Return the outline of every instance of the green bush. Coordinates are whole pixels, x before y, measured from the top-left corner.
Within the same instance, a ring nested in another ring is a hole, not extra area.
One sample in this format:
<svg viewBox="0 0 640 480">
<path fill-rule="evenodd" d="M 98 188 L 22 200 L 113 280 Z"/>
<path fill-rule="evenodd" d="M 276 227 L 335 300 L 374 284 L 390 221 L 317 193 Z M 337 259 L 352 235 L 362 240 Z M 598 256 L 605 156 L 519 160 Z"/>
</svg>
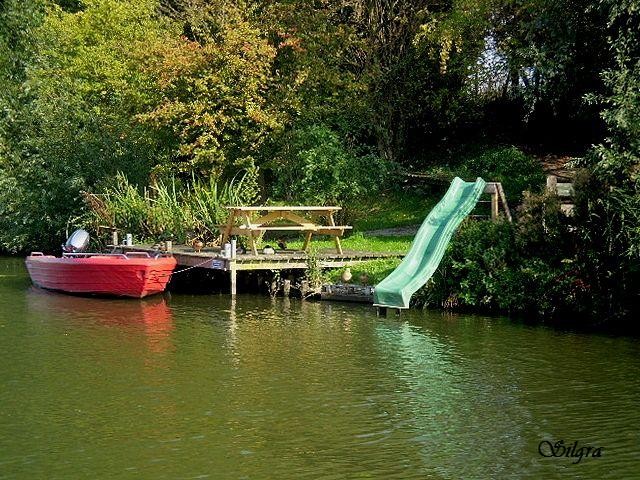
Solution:
<svg viewBox="0 0 640 480">
<path fill-rule="evenodd" d="M 544 183 L 545 179 L 541 164 L 534 158 L 524 153 L 515 146 L 506 146 L 486 149 L 477 154 L 462 158 L 460 174 L 469 180 L 479 176 L 488 181 L 494 181 L 502 183 L 509 201 L 515 204 L 521 202 L 524 190 L 537 191 Z"/>
<path fill-rule="evenodd" d="M 587 274 L 588 282 L 592 290 L 596 309 L 603 318 L 637 318 L 639 306 L 637 293 L 640 289 L 640 64 L 638 60 L 640 52 L 640 1 L 632 0 L 626 2 L 609 2 L 612 7 L 609 11 L 611 68 L 603 72 L 602 77 L 608 92 L 607 96 L 591 97 L 595 104 L 604 105 L 601 115 L 607 128 L 607 137 L 603 143 L 594 147 L 586 158 L 589 171 L 576 179 L 576 203 L 577 255 Z"/>
<path fill-rule="evenodd" d="M 637 293 L 640 287 L 640 188 L 614 186 L 603 180 L 601 175 L 584 172 L 576 178 L 575 212 L 574 216 L 576 245 L 575 250 L 578 261 L 585 273 L 586 280 L 592 291 L 594 310 L 603 318 L 631 318 L 638 309 Z"/>
<path fill-rule="evenodd" d="M 545 179 L 544 173 L 539 161 L 523 152 L 514 146 L 498 146 L 488 147 L 480 145 L 470 149 L 466 148 L 451 158 L 449 165 L 445 166 L 441 163 L 428 168 L 425 173 L 429 178 L 437 182 L 450 181 L 455 175 L 469 181 L 481 177 L 487 181 L 494 181 L 502 183 L 509 203 L 514 207 L 522 201 L 524 191 L 538 191 L 544 185 Z"/>
<path fill-rule="evenodd" d="M 590 312 L 589 288 L 575 259 L 546 255 L 547 247 L 535 248 L 536 243 L 528 243 L 529 232 L 521 226 L 505 222 L 501 223 L 466 221 L 451 243 L 440 267 L 432 279 L 416 296 L 417 304 L 436 308 L 469 309 L 548 317 L 556 317 L 562 313 L 586 313 Z M 549 244 L 553 241 L 553 233 L 550 233 Z"/>
<path fill-rule="evenodd" d="M 275 178 L 272 191 L 276 197 L 289 201 L 317 204 L 343 204 L 360 196 L 377 192 L 386 180 L 391 167 L 378 156 L 370 152 L 361 152 L 346 147 L 336 133 L 322 125 L 315 125 L 310 127 L 293 131 L 284 139 L 282 148 L 273 167 Z"/>
<path fill-rule="evenodd" d="M 495 275 L 510 267 L 515 249 L 515 231 L 509 223 L 498 223 L 465 221 L 449 246 L 441 265 L 432 279 L 416 296 L 417 302 L 427 306 L 470 307 L 495 308 L 497 304 L 495 297 Z"/>
<path fill-rule="evenodd" d="M 540 257 L 545 258 L 549 261 L 561 259 L 575 254 L 574 248 L 574 238 L 571 219 L 561 211 L 561 200 L 556 194 L 546 191 L 540 194 L 534 194 L 525 190 L 522 203 L 517 209 L 516 240 L 517 246 L 524 256 Z"/>
</svg>

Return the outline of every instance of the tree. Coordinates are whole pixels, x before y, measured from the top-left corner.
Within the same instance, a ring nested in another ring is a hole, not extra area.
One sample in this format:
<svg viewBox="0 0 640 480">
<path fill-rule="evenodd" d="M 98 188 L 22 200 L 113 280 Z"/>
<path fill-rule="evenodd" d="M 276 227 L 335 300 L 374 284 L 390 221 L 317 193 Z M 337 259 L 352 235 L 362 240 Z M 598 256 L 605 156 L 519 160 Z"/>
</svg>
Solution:
<svg viewBox="0 0 640 480">
<path fill-rule="evenodd" d="M 606 2 L 610 10 L 609 19 L 610 48 L 615 64 L 603 72 L 603 79 L 608 91 L 606 96 L 590 96 L 591 101 L 603 103 L 602 117 L 607 127 L 608 135 L 604 142 L 594 147 L 587 157 L 589 174 L 578 188 L 576 223 L 578 227 L 579 255 L 589 274 L 595 297 L 601 301 L 605 313 L 614 316 L 626 314 L 630 317 L 637 311 L 637 292 L 640 287 L 640 15 L 640 3 L 636 0 L 626 0 L 622 2 Z"/>
<path fill-rule="evenodd" d="M 496 63 L 494 91 L 498 91 L 498 102 L 509 103 L 513 114 L 504 119 L 504 123 L 519 121 L 526 127 L 524 140 L 543 143 L 552 148 L 586 148 L 601 135 L 602 129 L 598 120 L 598 110 L 584 101 L 584 94 L 603 91 L 600 72 L 609 66 L 606 32 L 607 10 L 592 0 L 498 0 L 492 8 L 492 18 L 489 39 L 490 56 Z"/>
<path fill-rule="evenodd" d="M 144 51 L 147 41 L 153 41 L 171 31 L 170 26 L 157 20 L 156 12 L 157 4 L 152 1 L 91 0 L 84 3 L 85 9 L 72 14 L 50 4 L 40 25 L 32 23 L 29 16 L 14 28 L 18 31 L 28 31 L 28 68 L 14 67 L 16 92 L 11 94 L 14 107 L 2 121 L 2 139 L 7 148 L 0 166 L 2 187 L 0 191 L 0 241 L 5 250 L 21 250 L 34 246 L 51 246 L 58 242 L 69 219 L 78 214 L 81 190 L 90 189 L 122 170 L 135 181 L 145 181 L 151 168 L 162 153 L 152 131 L 136 120 L 136 115 L 155 102 L 150 77 L 139 67 L 137 51 Z M 11 55 L 15 67 L 26 54 Z"/>
<path fill-rule="evenodd" d="M 372 114 L 370 120 L 381 155 L 389 160 L 406 162 L 434 144 L 449 140 L 457 127 L 474 114 L 474 101 L 467 101 L 466 89 L 469 81 L 469 74 L 483 48 L 483 41 L 487 27 L 488 11 L 484 2 L 473 0 L 461 0 L 443 3 L 431 0 L 411 1 L 364 0 L 351 2 L 353 22 L 365 43 L 355 56 L 369 80 L 369 99 Z"/>
<path fill-rule="evenodd" d="M 172 154 L 162 166 L 165 171 L 194 172 L 200 175 L 219 175 L 228 170 L 249 166 L 254 163 L 267 136 L 280 127 L 282 122 L 281 109 L 268 102 L 268 93 L 274 82 L 272 71 L 276 50 L 251 20 L 251 10 L 248 4 L 233 2 L 197 2 L 182 14 L 186 20 L 184 28 L 189 34 L 149 44 L 145 53 L 145 70 L 154 78 L 154 87 L 159 93 L 161 101 L 148 112 L 139 117 L 142 121 L 165 132 Z"/>
</svg>

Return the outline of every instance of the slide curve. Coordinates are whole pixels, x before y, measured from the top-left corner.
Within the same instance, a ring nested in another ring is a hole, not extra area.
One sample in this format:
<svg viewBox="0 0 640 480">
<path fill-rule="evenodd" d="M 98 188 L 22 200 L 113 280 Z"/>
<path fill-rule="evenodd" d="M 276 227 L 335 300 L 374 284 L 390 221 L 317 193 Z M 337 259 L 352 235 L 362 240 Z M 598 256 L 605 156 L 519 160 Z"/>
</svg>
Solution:
<svg viewBox="0 0 640 480">
<path fill-rule="evenodd" d="M 484 190 L 486 183 L 482 178 L 478 177 L 475 182 L 466 182 L 456 176 L 445 195 L 429 214 L 421 226 L 412 243 L 411 248 L 398 267 L 375 287 L 374 294 L 374 305 L 393 308 L 408 308 L 411 296 L 429 280 L 437 268 L 455 231 L 464 218 L 469 214 L 476 204 Z"/>
</svg>

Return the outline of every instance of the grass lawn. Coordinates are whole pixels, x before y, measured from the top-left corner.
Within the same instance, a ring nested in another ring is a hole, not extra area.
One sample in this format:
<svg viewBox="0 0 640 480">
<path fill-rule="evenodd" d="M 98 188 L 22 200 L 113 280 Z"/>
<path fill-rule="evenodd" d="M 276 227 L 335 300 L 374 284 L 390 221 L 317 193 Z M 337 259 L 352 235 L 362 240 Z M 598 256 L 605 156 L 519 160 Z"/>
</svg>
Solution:
<svg viewBox="0 0 640 480">
<path fill-rule="evenodd" d="M 384 192 L 372 197 L 359 201 L 357 205 L 345 205 L 349 219 L 354 228 L 354 232 L 359 232 L 420 224 L 428 214 L 439 199 L 425 196 L 416 189 L 406 191 L 402 190 Z"/>
<path fill-rule="evenodd" d="M 400 259 L 379 259 L 366 262 L 349 267 L 353 277 L 351 283 L 356 284 L 360 284 L 361 275 L 366 274 L 368 278 L 366 282 L 367 285 L 376 285 L 393 271 L 400 264 Z M 326 278 L 329 283 L 341 283 L 341 276 L 345 268 L 333 269 L 325 272 Z"/>
<path fill-rule="evenodd" d="M 350 224 L 354 227 L 353 233 L 342 239 L 343 250 L 351 250 L 377 252 L 394 252 L 407 253 L 414 236 L 365 236 L 362 232 L 381 229 L 415 225 L 420 225 L 439 199 L 426 197 L 417 190 L 400 191 L 396 190 L 383 193 L 360 202 L 355 206 L 349 206 L 347 210 Z M 352 283 L 356 284 L 360 283 L 360 278 L 364 273 L 368 278 L 367 284 L 374 285 L 378 283 L 395 269 L 400 262 L 400 259 L 377 259 L 350 267 L 353 277 Z M 313 239 L 311 245 L 313 249 L 334 251 L 335 246 L 332 238 Z M 344 268 L 327 270 L 325 273 L 327 282 L 334 283 L 340 282 Z M 289 248 L 300 249 L 303 243 L 302 238 L 287 242 Z"/>
<path fill-rule="evenodd" d="M 413 237 L 411 236 L 388 237 L 390 236 L 376 237 L 363 236 L 362 233 L 356 233 L 348 237 L 342 239 L 342 245 L 344 250 L 351 250 L 377 252 L 395 252 L 406 253 L 410 247 Z M 319 250 L 328 249 L 335 252 L 335 245 L 333 239 L 317 239 L 313 238 L 311 242 L 311 248 Z M 288 248 L 295 249 L 301 249 L 303 244 L 302 239 L 298 239 L 288 242 Z"/>
</svg>

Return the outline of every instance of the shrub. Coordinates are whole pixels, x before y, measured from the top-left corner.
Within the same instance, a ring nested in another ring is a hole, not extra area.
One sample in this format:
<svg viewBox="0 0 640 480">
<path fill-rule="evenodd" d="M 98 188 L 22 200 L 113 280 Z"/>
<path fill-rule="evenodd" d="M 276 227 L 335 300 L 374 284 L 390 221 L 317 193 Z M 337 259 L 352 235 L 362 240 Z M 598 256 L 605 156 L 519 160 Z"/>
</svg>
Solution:
<svg viewBox="0 0 640 480">
<path fill-rule="evenodd" d="M 590 98 L 605 107 L 600 114 L 607 128 L 607 137 L 603 143 L 594 147 L 586 158 L 590 173 L 581 176 L 576 183 L 576 197 L 577 255 L 587 274 L 595 303 L 595 308 L 602 317 L 637 317 L 639 301 L 636 294 L 640 288 L 640 66 L 638 61 L 640 40 L 640 2 L 633 0 L 626 2 L 610 2 L 609 25 L 611 34 L 610 56 L 613 60 L 611 68 L 603 72 L 602 77 L 608 92 L 607 96 Z"/>
<path fill-rule="evenodd" d="M 640 227 L 640 192 L 611 185 L 604 181 L 600 175 L 585 172 L 576 178 L 575 215 L 576 256 L 593 294 L 594 310 L 603 318 L 630 317 L 638 310 L 637 293 L 640 286 Z"/>
<path fill-rule="evenodd" d="M 273 168 L 275 176 L 273 191 L 275 196 L 290 201 L 318 204 L 345 203 L 364 194 L 378 191 L 383 184 L 390 170 L 389 165 L 379 157 L 370 152 L 347 148 L 337 135 L 327 127 L 322 125 L 315 125 L 310 127 L 293 131 L 284 138 L 283 146 Z"/>
<path fill-rule="evenodd" d="M 488 181 L 496 181 L 502 183 L 509 202 L 515 204 L 521 203 L 524 190 L 536 191 L 545 181 L 543 170 L 539 162 L 534 158 L 524 153 L 515 146 L 504 146 L 486 149 L 476 154 L 463 157 L 461 163 L 461 175 L 469 179 L 474 179 L 479 176 Z"/>
<path fill-rule="evenodd" d="M 524 257 L 541 257 L 549 260 L 554 259 L 559 260 L 567 256 L 573 255 L 573 237 L 569 218 L 561 210 L 560 198 L 554 193 L 546 191 L 540 194 L 535 194 L 525 190 L 522 204 L 517 208 L 516 243 Z"/>
<path fill-rule="evenodd" d="M 441 162 L 427 169 L 425 175 L 436 183 L 449 182 L 455 175 L 469 181 L 481 177 L 487 181 L 496 181 L 502 183 L 508 200 L 512 207 L 522 202 L 524 190 L 537 191 L 544 183 L 545 179 L 543 170 L 539 162 L 534 158 L 524 153 L 515 146 L 497 146 L 491 147 L 477 146 L 470 149 L 466 148 L 457 154 L 446 154 L 445 156 L 452 155 L 451 162 L 448 166 L 443 166 Z"/>
<path fill-rule="evenodd" d="M 499 223 L 466 221 L 451 243 L 440 267 L 432 279 L 416 296 L 416 303 L 424 306 L 481 310 L 548 317 L 556 317 L 561 313 L 586 313 L 591 310 L 588 284 L 583 278 L 582 270 L 574 259 L 546 255 L 546 246 L 542 249 L 532 248 L 536 243 L 529 243 L 530 232 L 526 228 L 505 222 Z"/>
<path fill-rule="evenodd" d="M 427 306 L 434 306 L 495 308 L 497 304 L 495 297 L 495 274 L 509 268 L 513 261 L 512 257 L 515 252 L 515 232 L 510 223 L 477 222 L 466 220 L 450 244 L 441 265 L 432 279 L 416 296 L 418 303 Z"/>
</svg>

